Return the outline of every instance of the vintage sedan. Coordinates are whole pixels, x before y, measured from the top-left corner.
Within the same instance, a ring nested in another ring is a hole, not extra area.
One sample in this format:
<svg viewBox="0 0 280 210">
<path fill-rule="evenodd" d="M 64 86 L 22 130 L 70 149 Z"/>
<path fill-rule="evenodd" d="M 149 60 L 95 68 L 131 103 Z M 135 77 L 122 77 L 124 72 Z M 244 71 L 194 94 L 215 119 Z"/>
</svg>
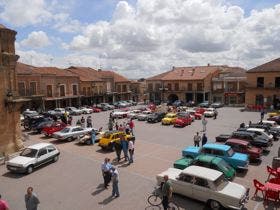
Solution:
<svg viewBox="0 0 280 210">
<path fill-rule="evenodd" d="M 126 118 L 128 113 L 128 111 L 122 110 L 116 110 L 112 112 L 112 117 L 117 118 Z"/>
<path fill-rule="evenodd" d="M 162 184 L 164 175 L 168 175 L 174 193 L 180 194 L 184 196 L 204 202 L 208 204 L 211 209 L 221 209 L 222 207 L 234 209 L 242 209 L 249 197 L 249 189 L 239 184 L 226 180 L 222 172 L 207 168 L 198 166 L 190 166 L 183 170 L 173 168 L 169 168 L 168 170 L 164 171 L 156 176 L 158 186 Z"/>
<path fill-rule="evenodd" d="M 61 130 L 65 128 L 67 125 L 62 122 L 54 122 L 51 126 L 45 127 L 42 129 L 42 133 L 47 137 L 53 136 L 52 135 L 52 134 Z"/>
<path fill-rule="evenodd" d="M 83 114 L 82 110 L 78 109 L 75 107 L 67 107 L 64 109 L 68 112 L 69 112 L 70 115 L 79 115 Z"/>
<path fill-rule="evenodd" d="M 270 117 L 276 116 L 280 116 L 280 110 L 272 112 L 268 112 L 267 115 Z"/>
<path fill-rule="evenodd" d="M 146 111 L 142 111 L 142 113 L 138 114 L 137 117 L 138 121 L 146 121 L 148 117 L 152 114 L 152 111 L 150 110 L 144 110 Z"/>
<path fill-rule="evenodd" d="M 177 119 L 176 117 L 174 124 L 173 122 L 174 127 L 184 127 L 188 125 L 191 125 L 192 121 L 192 119 L 190 115 L 188 114 L 180 114 L 179 112 Z"/>
<path fill-rule="evenodd" d="M 98 108 L 94 106 L 93 105 L 92 109 L 94 113 L 98 113 L 102 111 L 102 109 Z"/>
<path fill-rule="evenodd" d="M 180 159 L 175 161 L 173 165 L 174 168 L 177 168 L 182 170 L 186 168 L 191 165 L 194 165 L 209 168 L 217 170 L 222 172 L 227 179 L 232 180 L 234 177 L 236 172 L 234 168 L 232 167 L 226 162 L 221 158 L 208 155 L 200 155 L 195 158 L 196 159 L 188 158 L 184 157 Z"/>
<path fill-rule="evenodd" d="M 55 162 L 58 160 L 60 153 L 58 149 L 52 144 L 48 143 L 40 143 L 33 145 L 29 146 L 22 151 L 19 156 L 13 158 L 6 163 L 6 166 L 9 171 L 16 172 L 24 172 L 29 174 L 33 172 L 33 169 L 51 161 Z"/>
<path fill-rule="evenodd" d="M 225 144 L 231 146 L 232 149 L 236 152 L 244 153 L 249 155 L 249 159 L 252 161 L 257 161 L 261 160 L 262 150 L 263 149 L 252 146 L 248 141 L 246 141 L 238 139 L 231 139 L 233 138 L 226 140 Z"/>
<path fill-rule="evenodd" d="M 207 117 L 214 117 L 216 109 L 214 108 L 207 108 L 204 113 L 204 116 Z"/>
<path fill-rule="evenodd" d="M 147 121 L 148 123 L 152 123 L 161 122 L 161 120 L 165 117 L 165 113 L 163 112 L 158 112 L 154 113 L 150 115 L 147 117 Z"/>
<path fill-rule="evenodd" d="M 169 125 L 174 124 L 174 123 L 177 118 L 177 114 L 175 113 L 167 113 L 165 117 L 163 118 L 161 122 L 162 122 L 162 125 Z"/>
<path fill-rule="evenodd" d="M 226 145 L 212 143 L 208 143 L 202 146 L 202 148 L 198 147 L 191 146 L 187 147 L 182 151 L 182 155 L 185 157 L 190 157 L 194 158 L 201 154 L 205 154 L 210 155 L 217 157 L 219 157 L 223 159 L 233 167 L 237 169 L 247 170 L 248 168 L 249 161 L 248 156 L 247 154 L 238 153 L 233 151 L 233 150 L 230 146 Z"/>
<path fill-rule="evenodd" d="M 66 127 L 60 131 L 53 133 L 52 137 L 58 140 L 63 140 L 72 141 L 77 138 L 88 133 L 92 131 L 92 128 L 83 128 L 79 126 L 68 126 Z"/>
<path fill-rule="evenodd" d="M 129 135 L 121 131 L 106 131 L 100 138 L 99 143 L 98 145 L 103 149 L 113 150 L 114 146 L 114 142 L 119 141 L 120 141 L 120 135 L 124 135 L 126 140 L 130 140 L 130 139 L 134 141 L 135 139 L 135 137 L 129 134 Z"/>
<path fill-rule="evenodd" d="M 279 126 L 280 124 L 280 116 L 272 116 L 274 117 L 270 117 L 266 120 L 271 121 L 273 121 L 277 123 Z"/>
<path fill-rule="evenodd" d="M 80 107 L 79 109 L 81 110 L 83 114 L 92 114 L 93 112 L 92 108 L 84 107 Z"/>
<path fill-rule="evenodd" d="M 127 115 L 127 118 L 133 119 L 137 119 L 138 115 L 142 112 L 141 111 L 140 109 L 134 109 L 130 111 L 129 111 Z"/>
</svg>

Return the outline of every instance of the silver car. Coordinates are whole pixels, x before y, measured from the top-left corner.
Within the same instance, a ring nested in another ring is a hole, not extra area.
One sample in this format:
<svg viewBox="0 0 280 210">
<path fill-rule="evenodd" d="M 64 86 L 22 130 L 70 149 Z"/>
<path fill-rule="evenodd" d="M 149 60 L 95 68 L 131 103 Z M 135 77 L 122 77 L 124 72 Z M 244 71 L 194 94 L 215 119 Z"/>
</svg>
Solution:
<svg viewBox="0 0 280 210">
<path fill-rule="evenodd" d="M 63 140 L 72 141 L 77 138 L 86 134 L 92 131 L 92 128 L 83 128 L 79 126 L 68 126 L 66 127 L 60 131 L 53 133 L 52 137 L 58 140 Z"/>
</svg>

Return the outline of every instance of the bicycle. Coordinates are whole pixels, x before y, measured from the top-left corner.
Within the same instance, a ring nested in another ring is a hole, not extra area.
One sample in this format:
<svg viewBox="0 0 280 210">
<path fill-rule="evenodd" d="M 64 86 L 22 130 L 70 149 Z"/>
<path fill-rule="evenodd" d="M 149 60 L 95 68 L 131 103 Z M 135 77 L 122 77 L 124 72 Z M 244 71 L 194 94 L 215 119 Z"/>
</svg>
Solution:
<svg viewBox="0 0 280 210">
<path fill-rule="evenodd" d="M 151 206 L 160 206 L 162 203 L 162 197 L 163 197 L 161 188 L 159 187 L 155 187 L 154 191 L 152 193 L 148 198 L 147 200 L 148 202 Z M 178 210 L 180 209 L 178 205 L 171 199 L 169 202 L 169 208 L 167 209 L 172 210 Z"/>
</svg>

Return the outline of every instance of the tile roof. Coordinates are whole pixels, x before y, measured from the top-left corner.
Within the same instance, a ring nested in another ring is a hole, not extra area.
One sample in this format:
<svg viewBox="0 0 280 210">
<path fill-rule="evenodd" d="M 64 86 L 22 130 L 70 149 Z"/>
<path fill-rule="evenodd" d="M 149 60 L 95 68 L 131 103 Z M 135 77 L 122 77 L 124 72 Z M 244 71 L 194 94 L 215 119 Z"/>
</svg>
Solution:
<svg viewBox="0 0 280 210">
<path fill-rule="evenodd" d="M 171 70 L 167 72 L 163 73 L 147 79 L 148 80 L 200 80 L 204 79 L 210 74 L 212 74 L 216 72 L 221 69 L 222 66 L 197 66 L 193 67 L 175 67 Z"/>
<path fill-rule="evenodd" d="M 276 58 L 278 59 L 275 59 L 271 61 L 261 65 L 253 68 L 247 71 L 248 73 L 267 72 L 280 72 L 280 58 Z"/>
<path fill-rule="evenodd" d="M 220 73 L 222 75 L 224 74 L 225 76 L 223 77 L 246 77 L 246 70 L 242 68 L 238 67 L 224 67 Z M 217 75 L 218 78 L 221 75 Z"/>
<path fill-rule="evenodd" d="M 102 82 L 103 80 L 101 79 L 98 71 L 94 69 L 87 67 L 76 67 L 72 66 L 67 69 L 66 70 L 71 72 L 79 76 L 80 80 L 85 82 L 89 81 Z"/>
<path fill-rule="evenodd" d="M 101 70 L 97 72 L 101 75 L 101 78 L 108 78 L 113 77 L 115 82 L 130 82 L 130 80 L 119 74 L 113 71 L 105 70 Z"/>
<path fill-rule="evenodd" d="M 36 73 L 43 75 L 52 75 L 59 76 L 74 77 L 78 77 L 77 75 L 71 72 L 64 69 L 60 69 L 56 67 L 35 67 L 33 71 Z"/>
<path fill-rule="evenodd" d="M 33 74 L 36 73 L 32 70 L 36 67 L 33 66 L 18 62 L 17 61 L 15 69 L 17 74 Z"/>
</svg>

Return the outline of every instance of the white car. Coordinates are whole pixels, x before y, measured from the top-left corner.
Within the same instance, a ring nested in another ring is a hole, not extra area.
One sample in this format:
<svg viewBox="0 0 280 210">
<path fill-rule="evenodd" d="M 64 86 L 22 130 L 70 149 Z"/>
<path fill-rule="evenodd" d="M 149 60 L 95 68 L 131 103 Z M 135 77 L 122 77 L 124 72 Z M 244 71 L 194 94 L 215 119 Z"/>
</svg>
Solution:
<svg viewBox="0 0 280 210">
<path fill-rule="evenodd" d="M 120 110 L 115 110 L 117 111 L 113 111 L 112 116 L 112 117 L 117 118 L 126 118 L 128 113 L 128 111 Z"/>
<path fill-rule="evenodd" d="M 262 138 L 271 140 L 273 139 L 273 135 L 269 134 L 266 133 L 264 129 L 258 128 L 248 128 L 247 130 L 248 132 L 252 132 L 256 134 Z"/>
<path fill-rule="evenodd" d="M 93 113 L 93 109 L 85 107 L 80 107 L 79 109 L 81 110 L 83 114 L 92 114 Z"/>
<path fill-rule="evenodd" d="M 58 140 L 63 140 L 72 141 L 77 138 L 86 134 L 92 131 L 92 128 L 83 128 L 79 126 L 68 126 L 66 127 L 60 131 L 56 132 L 52 134 L 52 137 Z"/>
<path fill-rule="evenodd" d="M 82 114 L 82 110 L 78 109 L 74 107 L 66 107 L 65 110 L 69 112 L 70 115 L 81 115 Z"/>
<path fill-rule="evenodd" d="M 52 161 L 55 162 L 58 160 L 60 153 L 58 149 L 52 144 L 48 143 L 40 143 L 33 145 L 29 146 L 22 151 L 19 156 L 13 158 L 6 163 L 6 166 L 9 171 L 16 172 L 32 173 L 34 168 L 41 166 L 41 165 Z"/>
<path fill-rule="evenodd" d="M 213 117 L 215 114 L 215 108 L 207 108 L 204 113 L 204 116 L 207 117 Z"/>
<path fill-rule="evenodd" d="M 211 169 L 198 166 L 190 166 L 183 170 L 171 168 L 157 175 L 157 184 L 160 185 L 162 184 L 164 175 L 168 175 L 174 193 L 177 193 L 209 204 L 211 209 L 219 209 L 223 207 L 227 208 L 236 209 L 242 209 L 249 196 L 249 189 L 239 184 L 232 182 L 226 180 L 222 172 Z"/>
<path fill-rule="evenodd" d="M 136 119 L 137 119 L 137 117 L 141 112 L 141 110 L 135 109 L 136 110 L 132 110 L 128 112 L 127 117 L 127 118 Z"/>
</svg>

